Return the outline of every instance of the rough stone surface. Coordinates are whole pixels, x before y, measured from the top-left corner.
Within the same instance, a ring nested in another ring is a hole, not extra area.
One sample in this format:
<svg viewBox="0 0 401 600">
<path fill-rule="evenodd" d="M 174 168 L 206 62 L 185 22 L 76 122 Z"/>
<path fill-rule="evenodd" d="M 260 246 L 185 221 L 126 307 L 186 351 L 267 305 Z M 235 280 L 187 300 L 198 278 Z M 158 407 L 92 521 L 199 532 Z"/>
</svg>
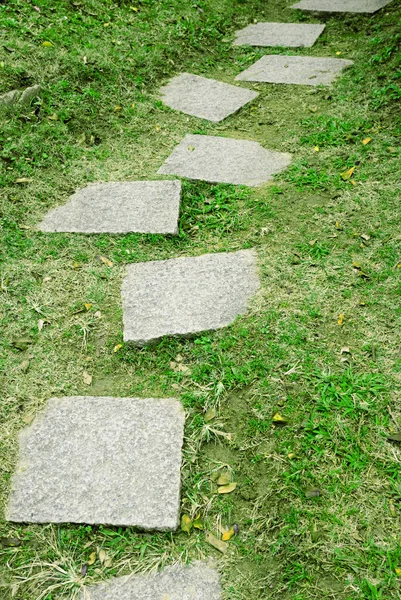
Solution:
<svg viewBox="0 0 401 600">
<path fill-rule="evenodd" d="M 67 203 L 50 211 L 39 226 L 40 230 L 48 232 L 111 233 L 126 233 L 131 232 L 176 234 L 178 230 L 178 223 L 181 192 L 181 181 L 141 181 L 139 182 L 122 182 L 93 184 L 76 192 Z"/>
<path fill-rule="evenodd" d="M 239 46 L 243 45 L 273 47 L 277 46 L 284 47 L 312 47 L 325 28 L 325 25 L 315 24 L 283 23 L 272 23 L 260 22 L 262 23 L 252 24 L 241 30 L 236 33 L 235 46 Z"/>
<path fill-rule="evenodd" d="M 168 106 L 187 114 L 215 122 L 219 122 L 237 111 L 243 106 L 257 97 L 258 93 L 247 89 L 210 79 L 187 73 L 184 73 L 175 77 L 165 86 L 161 90 L 163 102 Z"/>
<path fill-rule="evenodd" d="M 148 530 L 174 530 L 178 524 L 180 497 L 180 473 L 183 436 L 184 414 L 180 403 L 174 399 L 151 399 L 96 397 L 51 398 L 42 414 L 20 436 L 20 458 L 14 477 L 6 518 L 13 522 L 60 523 L 65 522 L 133 526 Z"/>
<path fill-rule="evenodd" d="M 315 86 L 320 85 L 330 85 L 345 67 L 352 65 L 353 61 L 341 59 L 300 56 L 266 55 L 245 71 L 236 77 L 237 80 L 244 81 L 275 83 L 295 84 Z"/>
<path fill-rule="evenodd" d="M 23 92 L 19 100 L 19 103 L 25 105 L 29 105 L 34 98 L 39 96 L 40 94 L 41 89 L 39 85 L 34 85 L 34 86 L 26 88 Z"/>
<path fill-rule="evenodd" d="M 272 179 L 273 174 L 280 172 L 290 164 L 291 160 L 290 154 L 266 150 L 258 142 L 211 136 L 195 135 L 187 135 L 175 149 L 159 170 L 159 174 L 177 175 L 191 179 L 202 180 L 214 183 L 227 183 L 251 186 L 258 186 Z"/>
<path fill-rule="evenodd" d="M 315 11 L 328 12 L 368 13 L 373 13 L 377 11 L 390 3 L 393 0 L 301 0 L 301 1 L 293 5 L 292 8 Z"/>
<path fill-rule="evenodd" d="M 21 94 L 22 93 L 18 90 L 13 90 L 11 91 L 6 93 L 0 96 L 0 104 L 2 104 L 6 106 L 11 106 L 16 103 Z"/>
<path fill-rule="evenodd" d="M 138 575 L 116 578 L 104 583 L 84 588 L 79 600 L 221 600 L 221 591 L 218 572 L 206 563 L 197 562 L 187 567 L 176 565 L 168 567 L 161 571 L 147 575 Z"/>
<path fill-rule="evenodd" d="M 167 336 L 181 335 L 188 336 L 204 331 L 219 329 L 232 323 L 237 316 L 246 312 L 250 298 L 259 288 L 256 260 L 256 253 L 250 249 L 237 252 L 210 254 L 194 257 L 139 263 L 128 265 L 128 275 L 123 282 L 122 291 L 124 331 L 124 340 L 140 346 Z"/>
</svg>

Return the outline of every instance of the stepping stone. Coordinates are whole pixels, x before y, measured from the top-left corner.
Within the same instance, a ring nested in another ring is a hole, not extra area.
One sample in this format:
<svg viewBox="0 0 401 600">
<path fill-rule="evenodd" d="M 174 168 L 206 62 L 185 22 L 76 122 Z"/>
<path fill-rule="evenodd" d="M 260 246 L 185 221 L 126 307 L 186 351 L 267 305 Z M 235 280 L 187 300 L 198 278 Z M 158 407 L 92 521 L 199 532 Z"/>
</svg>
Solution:
<svg viewBox="0 0 401 600">
<path fill-rule="evenodd" d="M 210 254 L 192 257 L 132 264 L 128 266 L 128 273 L 122 285 L 122 293 L 124 332 L 124 341 L 140 346 L 167 336 L 190 336 L 200 332 L 222 328 L 231 324 L 237 316 L 245 313 L 250 299 L 256 292 L 260 286 L 257 270 L 257 256 L 254 250 L 244 250 L 239 252 Z"/>
<path fill-rule="evenodd" d="M 286 168 L 291 162 L 291 154 L 266 150 L 257 142 L 220 137 L 188 134 L 174 150 L 159 170 L 159 174 L 177 175 L 183 177 L 215 183 L 225 183 L 243 185 L 254 187 L 262 184 L 272 179 L 273 174 L 278 173 Z"/>
<path fill-rule="evenodd" d="M 308 85 L 314 86 L 321 85 L 330 85 L 341 72 L 344 68 L 352 65 L 353 61 L 341 59 L 300 56 L 266 55 L 245 71 L 236 77 L 236 80 L 244 81 Z"/>
<path fill-rule="evenodd" d="M 169 107 L 190 115 L 215 122 L 221 121 L 238 110 L 243 106 L 257 97 L 258 93 L 247 89 L 191 74 L 187 73 L 182 74 L 173 78 L 165 87 L 161 88 L 162 98 L 163 102 Z"/>
<path fill-rule="evenodd" d="M 115 578 L 103 583 L 84 588 L 80 596 L 80 600 L 221 600 L 221 591 L 218 572 L 206 563 L 197 562 L 193 565 L 186 567 L 175 565 L 158 572 L 145 575 L 137 575 Z"/>
<path fill-rule="evenodd" d="M 393 0 L 302 0 L 291 7 L 304 10 L 327 12 L 369 13 L 373 13 L 377 11 L 390 3 Z"/>
<path fill-rule="evenodd" d="M 131 182 L 97 183 L 79 190 L 74 194 L 66 204 L 51 210 L 40 224 L 39 229 L 46 232 L 106 233 L 118 234 L 134 232 L 145 233 L 177 234 L 181 192 L 181 181 L 139 181 Z"/>
<path fill-rule="evenodd" d="M 252 24 L 241 30 L 236 33 L 235 46 L 250 45 L 248 46 L 281 47 L 312 47 L 325 28 L 325 25 L 315 24 L 281 23 L 270 23 L 260 22 L 262 23 Z"/>
<path fill-rule="evenodd" d="M 32 425 L 20 433 L 20 455 L 16 473 L 13 477 L 12 490 L 6 517 L 9 521 L 37 523 L 79 523 L 133 526 L 146 530 L 172 530 L 177 529 L 180 505 L 180 482 L 181 450 L 183 439 L 184 413 L 180 403 L 174 399 L 150 399 L 98 397 L 51 398 L 42 414 L 35 419 Z"/>
</svg>

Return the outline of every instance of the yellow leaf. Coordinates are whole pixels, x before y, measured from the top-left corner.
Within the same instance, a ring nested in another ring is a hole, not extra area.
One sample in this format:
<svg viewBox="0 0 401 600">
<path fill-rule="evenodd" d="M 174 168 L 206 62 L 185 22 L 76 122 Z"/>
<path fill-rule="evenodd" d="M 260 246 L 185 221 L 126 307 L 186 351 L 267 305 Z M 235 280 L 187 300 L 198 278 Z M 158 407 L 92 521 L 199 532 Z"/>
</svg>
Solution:
<svg viewBox="0 0 401 600">
<path fill-rule="evenodd" d="M 160 125 L 156 125 L 155 128 L 156 131 L 159 132 L 161 131 L 161 129 Z"/>
<path fill-rule="evenodd" d="M 395 517 L 396 515 L 396 510 L 393 502 L 390 498 L 389 503 L 390 511 L 392 516 Z"/>
<path fill-rule="evenodd" d="M 86 385 L 90 386 L 92 382 L 93 377 L 90 374 L 85 371 L 83 373 L 83 380 Z"/>
<path fill-rule="evenodd" d="M 85 303 L 84 305 L 87 311 L 89 311 L 92 306 L 92 304 L 90 303 Z"/>
<path fill-rule="evenodd" d="M 109 27 L 110 26 L 110 22 L 106 22 L 108 23 L 104 23 L 104 27 Z"/>
<path fill-rule="evenodd" d="M 355 186 L 356 184 L 356 182 L 353 178 L 352 180 L 351 178 L 350 183 Z"/>
<path fill-rule="evenodd" d="M 292 452 L 293 453 L 289 453 L 288 456 L 289 459 L 294 459 L 296 456 L 296 454 Z"/>
<path fill-rule="evenodd" d="M 397 575 L 401 577 L 401 568 L 395 568 L 395 571 Z"/>
<path fill-rule="evenodd" d="M 74 262 L 73 264 L 73 268 L 76 269 L 80 268 L 80 266 L 81 266 L 79 262 Z"/>
<path fill-rule="evenodd" d="M 354 166 L 348 170 L 344 172 L 341 174 L 341 178 L 344 180 L 349 180 L 353 174 L 355 170 L 356 167 Z"/>
<path fill-rule="evenodd" d="M 118 344 L 114 347 L 113 352 L 115 353 L 119 351 L 123 346 L 123 344 Z"/>
<path fill-rule="evenodd" d="M 15 183 L 21 184 L 24 183 L 28 183 L 33 182 L 33 179 L 31 178 L 22 177 L 15 180 Z"/>
<path fill-rule="evenodd" d="M 208 422 L 212 420 L 216 417 L 216 412 L 215 408 L 212 407 L 207 410 L 207 411 L 204 418 L 206 422 Z"/>
<path fill-rule="evenodd" d="M 234 528 L 231 528 L 230 530 L 223 533 L 222 537 L 222 541 L 227 541 L 231 539 L 235 534 L 235 532 Z"/>
<path fill-rule="evenodd" d="M 53 47 L 54 45 L 49 41 L 44 41 L 42 44 L 43 47 Z"/>
<path fill-rule="evenodd" d="M 198 514 L 193 522 L 193 527 L 199 530 L 203 530 L 204 529 L 204 525 L 203 521 L 200 516 L 200 513 L 199 516 Z"/>
<path fill-rule="evenodd" d="M 135 103 L 132 103 L 131 108 L 134 109 L 135 107 Z"/>
<path fill-rule="evenodd" d="M 222 486 L 227 485 L 231 483 L 231 478 L 226 474 L 221 474 L 217 480 L 217 485 Z"/>
<path fill-rule="evenodd" d="M 55 113 L 51 115 L 48 118 L 49 120 L 56 121 L 58 120 L 58 115 Z"/>
<path fill-rule="evenodd" d="M 193 524 L 189 516 L 184 514 L 181 519 L 181 530 L 188 533 L 189 534 L 192 529 L 193 525 Z"/>
<path fill-rule="evenodd" d="M 102 564 L 107 560 L 108 556 L 105 550 L 103 549 L 102 548 L 99 552 L 99 559 Z"/>
<path fill-rule="evenodd" d="M 233 482 L 227 485 L 224 485 L 218 488 L 218 493 L 221 494 L 227 494 L 232 492 L 236 489 L 237 485 L 237 484 Z"/>
<path fill-rule="evenodd" d="M 88 564 L 89 565 L 95 564 L 94 563 L 96 559 L 96 552 L 92 552 L 89 557 Z"/>
<path fill-rule="evenodd" d="M 131 10 L 135 12 L 138 12 L 139 9 L 136 7 L 130 7 Z"/>
<path fill-rule="evenodd" d="M 338 318 L 338 325 L 342 326 L 343 324 L 345 319 L 345 315 L 341 313 Z"/>
<path fill-rule="evenodd" d="M 337 55 L 341 55 L 341 51 L 337 51 L 336 54 Z"/>
<path fill-rule="evenodd" d="M 278 413 L 276 413 L 273 417 L 272 419 L 273 423 L 286 423 L 287 421 L 287 419 L 283 417 Z"/>
<path fill-rule="evenodd" d="M 314 149 L 315 152 L 319 152 L 319 146 L 315 146 Z"/>
<path fill-rule="evenodd" d="M 113 265 L 113 264 L 108 258 L 104 256 L 100 256 L 99 258 L 101 262 L 109 267 L 112 267 Z"/>
<path fill-rule="evenodd" d="M 114 108 L 114 111 L 120 111 L 122 107 L 120 105 L 116 105 Z"/>
<path fill-rule="evenodd" d="M 373 139 L 369 137 L 368 137 L 366 138 L 362 141 L 363 146 L 364 145 L 370 144 L 368 143 Z"/>
</svg>

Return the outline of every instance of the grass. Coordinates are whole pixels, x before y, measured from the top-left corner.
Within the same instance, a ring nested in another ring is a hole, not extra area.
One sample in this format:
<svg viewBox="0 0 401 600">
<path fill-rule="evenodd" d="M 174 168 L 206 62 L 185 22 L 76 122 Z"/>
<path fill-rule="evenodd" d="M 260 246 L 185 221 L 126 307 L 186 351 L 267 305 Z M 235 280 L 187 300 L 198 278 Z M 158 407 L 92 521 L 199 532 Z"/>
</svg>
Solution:
<svg viewBox="0 0 401 600">
<path fill-rule="evenodd" d="M 18 537 L 22 545 L 0 548 L 0 597 L 6 600 L 74 599 L 83 585 L 119 575 L 207 557 L 217 560 L 227 600 L 279 599 L 399 599 L 401 481 L 399 448 L 386 440 L 388 432 L 401 429 L 401 411 L 399 182 L 400 178 L 400 45 L 401 3 L 396 0 L 374 16 L 305 15 L 289 8 L 291 2 L 223 0 L 114 2 L 38 0 L 37 5 L 17 0 L 0 4 L 0 79 L 3 92 L 39 83 L 43 86 L 42 99 L 29 106 L 0 112 L 1 321 L 0 361 L 2 389 L 0 443 L 0 505 L 4 508 L 17 458 L 17 435 L 52 396 L 84 394 L 126 396 L 179 396 L 188 412 L 182 476 L 182 512 L 192 517 L 201 513 L 206 529 L 218 536 L 220 526 L 240 525 L 224 558 L 205 542 L 203 532 L 146 535 L 130 528 L 14 525 L 0 520 L 0 537 Z M 178 237 L 41 234 L 34 227 L 50 207 L 63 203 L 75 189 L 93 181 L 154 178 L 158 168 L 185 133 L 204 133 L 256 140 L 269 148 L 294 153 L 292 166 L 271 184 L 254 190 L 186 181 Z M 200 335 L 191 340 L 167 339 L 151 348 L 112 350 L 122 339 L 120 287 L 126 263 L 256 247 L 263 289 L 247 314 L 226 330 Z M 188 71 L 228 81 L 270 50 L 232 47 L 233 32 L 255 20 L 326 22 L 326 30 L 312 49 L 290 50 L 289 54 L 345 57 L 356 62 L 331 89 L 255 84 L 258 100 L 218 125 L 173 112 L 160 103 L 157 90 L 172 74 Z M 239 487 L 224 498 L 216 494 L 215 474 L 229 470 Z M 97 558 L 83 579 L 81 569 L 94 551 Z M 170 367 L 178 354 L 189 370 L 177 371 Z M 98 558 L 101 548 L 112 558 L 108 568 Z M 13 345 L 20 337 L 31 340 L 24 351 Z M 277 412 L 288 421 L 284 427 L 272 424 Z M 94 376 L 90 389 L 83 382 L 84 370 Z M 217 416 L 205 422 L 205 412 L 214 406 Z M 340 176 L 355 165 L 351 179 Z M 112 266 L 98 260 L 106 255 Z"/>
</svg>

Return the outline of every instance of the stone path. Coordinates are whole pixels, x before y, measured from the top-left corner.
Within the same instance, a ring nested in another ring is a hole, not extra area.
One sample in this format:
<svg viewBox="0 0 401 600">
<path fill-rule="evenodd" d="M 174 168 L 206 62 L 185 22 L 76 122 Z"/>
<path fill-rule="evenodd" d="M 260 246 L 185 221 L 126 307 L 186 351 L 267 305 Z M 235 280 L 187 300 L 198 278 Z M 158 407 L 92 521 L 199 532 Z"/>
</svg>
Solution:
<svg viewBox="0 0 401 600">
<path fill-rule="evenodd" d="M 228 183 L 254 187 L 270 181 L 273 175 L 285 169 L 291 162 L 292 155 L 264 149 L 258 142 L 220 137 L 201 135 L 186 135 L 159 170 L 159 174 L 177 175 L 183 177 L 215 183 Z"/>
<path fill-rule="evenodd" d="M 39 226 L 40 230 L 47 232 L 110 233 L 114 234 L 131 232 L 148 233 L 177 234 L 180 203 L 181 199 L 181 181 L 141 181 L 139 182 L 122 182 L 93 184 L 76 192 L 66 204 L 50 211 Z"/>
<path fill-rule="evenodd" d="M 127 269 L 128 273 L 122 287 L 123 318 L 124 326 L 124 341 L 141 346 L 167 336 L 188 336 L 204 331 L 219 329 L 232 323 L 238 315 L 245 313 L 250 299 L 259 288 L 256 253 L 250 249 L 237 252 L 210 254 L 194 257 L 130 264 Z"/>
<path fill-rule="evenodd" d="M 221 591 L 218 572 L 206 563 L 196 562 L 192 566 L 184 567 L 177 565 L 149 575 L 139 575 L 116 578 L 104 583 L 85 588 L 81 595 L 79 600 L 221 600 Z"/>
<path fill-rule="evenodd" d="M 291 84 L 317 86 L 318 85 L 330 85 L 336 79 L 343 69 L 353 64 L 352 61 L 343 59 L 297 56 L 269 55 L 263 57 L 235 78 L 239 81 L 262 82 L 282 84 Z"/>
<path fill-rule="evenodd" d="M 242 107 L 257 97 L 258 93 L 250 90 L 229 84 L 187 73 L 175 77 L 165 86 L 161 88 L 162 100 L 169 107 L 190 115 L 215 122 L 221 121 L 230 115 L 236 112 Z"/>
<path fill-rule="evenodd" d="M 327 12 L 338 12 L 361 13 L 373 13 L 386 6 L 393 0 L 302 0 L 291 7 L 294 8 L 305 10 Z"/>
<path fill-rule="evenodd" d="M 317 24 L 277 23 L 268 23 L 263 22 L 249 25 L 243 29 L 236 32 L 235 46 L 250 45 L 250 46 L 271 47 L 312 47 L 325 28 L 325 25 Z"/>
<path fill-rule="evenodd" d="M 42 414 L 38 416 L 30 427 L 20 433 L 20 458 L 12 484 L 12 491 L 7 511 L 7 519 L 14 522 L 53 523 L 80 523 L 134 526 L 147 530 L 175 530 L 179 524 L 181 450 L 183 439 L 184 411 L 176 399 L 152 399 L 92 397 L 51 398 Z"/>
</svg>

